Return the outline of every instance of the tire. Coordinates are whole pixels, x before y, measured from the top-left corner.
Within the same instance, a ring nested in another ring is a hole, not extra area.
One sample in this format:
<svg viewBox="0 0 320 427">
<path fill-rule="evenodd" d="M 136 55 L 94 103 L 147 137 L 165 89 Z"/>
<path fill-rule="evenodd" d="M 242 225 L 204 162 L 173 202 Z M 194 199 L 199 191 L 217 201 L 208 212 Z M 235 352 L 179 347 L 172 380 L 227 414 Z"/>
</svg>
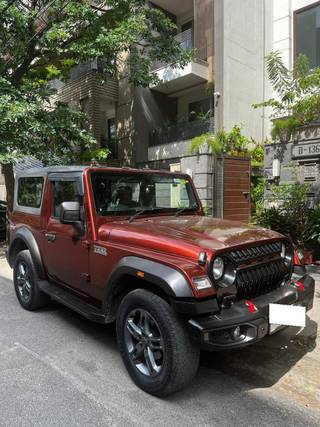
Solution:
<svg viewBox="0 0 320 427">
<path fill-rule="evenodd" d="M 117 338 L 121 356 L 130 376 L 137 386 L 148 393 L 159 397 L 163 397 L 183 389 L 194 377 L 198 369 L 200 349 L 189 336 L 185 322 L 178 316 L 167 302 L 154 293 L 145 290 L 139 289 L 131 292 L 124 297 L 119 308 L 117 318 Z"/>
<path fill-rule="evenodd" d="M 36 270 L 29 250 L 23 250 L 17 254 L 14 264 L 13 274 L 15 291 L 20 305 L 25 309 L 31 311 L 44 307 L 49 304 L 50 298 L 39 289 L 38 284 L 39 278 Z"/>
</svg>

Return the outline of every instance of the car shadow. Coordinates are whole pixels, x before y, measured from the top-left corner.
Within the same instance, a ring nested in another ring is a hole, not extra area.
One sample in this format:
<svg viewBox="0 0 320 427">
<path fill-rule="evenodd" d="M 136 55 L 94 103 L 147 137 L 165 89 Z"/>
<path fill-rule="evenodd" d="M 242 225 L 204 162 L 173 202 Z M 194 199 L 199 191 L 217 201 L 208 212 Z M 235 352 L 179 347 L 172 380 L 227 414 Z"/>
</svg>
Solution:
<svg viewBox="0 0 320 427">
<path fill-rule="evenodd" d="M 255 388 L 266 388 L 270 387 L 276 383 L 288 372 L 308 353 L 313 351 L 316 346 L 316 340 L 318 328 L 318 324 L 307 316 L 307 321 L 306 328 L 302 331 L 296 327 L 288 327 L 270 336 L 266 336 L 263 340 L 255 344 L 245 347 L 241 349 L 211 353 L 207 352 L 202 352 L 201 356 L 200 367 L 211 369 L 227 374 Z"/>
<path fill-rule="evenodd" d="M 307 325 L 302 334 L 299 328 L 289 327 L 270 336 L 266 336 L 262 341 L 241 349 L 217 352 L 201 352 L 199 372 L 193 382 L 199 391 L 210 383 L 217 385 L 216 380 L 217 374 L 227 375 L 231 379 L 241 383 L 243 388 L 268 388 L 276 383 L 301 359 L 315 348 L 318 328 L 318 324 L 307 316 Z M 84 318 L 70 309 L 55 302 L 51 302 L 49 307 L 41 311 L 55 312 L 55 314 L 81 333 L 97 341 L 108 351 L 117 351 L 117 344 L 115 323 L 104 325 L 94 323 Z M 169 399 L 180 399 L 188 391 L 183 391 Z"/>
<path fill-rule="evenodd" d="M 44 308 L 36 311 L 39 313 L 48 313 L 54 314 L 64 321 L 70 326 L 74 329 L 76 329 L 83 334 L 95 339 L 99 341 L 99 343 L 103 345 L 110 350 L 115 350 L 117 347 L 116 332 L 115 323 L 103 324 L 96 323 L 89 320 L 84 317 L 71 309 L 57 302 L 52 300 L 48 306 Z"/>
</svg>

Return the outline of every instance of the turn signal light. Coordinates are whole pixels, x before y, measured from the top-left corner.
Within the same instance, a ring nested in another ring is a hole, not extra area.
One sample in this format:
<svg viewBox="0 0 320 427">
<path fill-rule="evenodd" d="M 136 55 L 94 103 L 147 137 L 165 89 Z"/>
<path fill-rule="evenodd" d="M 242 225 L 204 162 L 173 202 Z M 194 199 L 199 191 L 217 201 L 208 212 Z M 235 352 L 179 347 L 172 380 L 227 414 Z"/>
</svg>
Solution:
<svg viewBox="0 0 320 427">
<path fill-rule="evenodd" d="M 212 287 L 211 283 L 208 277 L 206 276 L 202 276 L 204 277 L 197 277 L 193 278 L 193 283 L 198 291 L 199 291 L 210 288 Z"/>
</svg>

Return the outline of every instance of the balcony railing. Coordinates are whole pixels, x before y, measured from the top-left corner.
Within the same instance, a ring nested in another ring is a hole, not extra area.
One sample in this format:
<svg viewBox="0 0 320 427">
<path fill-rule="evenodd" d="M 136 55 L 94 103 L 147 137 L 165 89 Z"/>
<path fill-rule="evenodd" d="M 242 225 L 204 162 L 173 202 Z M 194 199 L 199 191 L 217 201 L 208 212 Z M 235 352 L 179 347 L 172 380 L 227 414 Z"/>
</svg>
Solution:
<svg viewBox="0 0 320 427">
<path fill-rule="evenodd" d="M 191 50 L 193 47 L 193 35 L 192 30 L 191 28 L 183 32 L 179 33 L 174 37 L 179 43 L 182 48 L 185 49 Z M 161 61 L 157 61 L 152 65 L 152 70 L 156 70 L 164 67 L 168 65 L 167 63 Z"/>
<path fill-rule="evenodd" d="M 155 129 L 150 133 L 149 138 L 149 146 L 162 145 L 191 139 L 204 133 L 210 132 L 214 132 L 214 118 L 212 117 L 205 120 L 198 120 L 190 122 L 183 122 L 172 125 L 167 127 Z"/>
</svg>

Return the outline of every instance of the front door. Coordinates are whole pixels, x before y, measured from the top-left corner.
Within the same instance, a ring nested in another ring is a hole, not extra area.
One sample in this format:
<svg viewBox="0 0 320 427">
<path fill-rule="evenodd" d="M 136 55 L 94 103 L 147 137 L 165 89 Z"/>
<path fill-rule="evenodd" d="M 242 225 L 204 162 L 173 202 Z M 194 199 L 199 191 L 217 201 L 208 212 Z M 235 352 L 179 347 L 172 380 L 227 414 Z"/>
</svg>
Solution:
<svg viewBox="0 0 320 427">
<path fill-rule="evenodd" d="M 250 210 L 251 206 L 250 201 L 250 185 L 251 175 L 250 158 L 232 157 L 226 156 L 223 160 L 223 218 L 229 220 L 240 221 L 246 223 L 250 223 Z"/>
<path fill-rule="evenodd" d="M 71 225 L 60 223 L 60 211 L 61 203 L 67 201 L 79 201 L 83 211 L 83 196 L 79 192 L 79 177 L 72 179 L 65 179 L 50 181 L 51 191 L 51 213 L 48 218 L 45 232 L 44 247 L 44 261 L 50 278 L 55 281 L 69 286 L 81 292 L 87 293 L 88 289 L 89 273 L 89 257 L 88 246 L 85 233 L 83 235 Z M 85 226 L 85 213 L 83 212 L 83 221 Z"/>
</svg>

